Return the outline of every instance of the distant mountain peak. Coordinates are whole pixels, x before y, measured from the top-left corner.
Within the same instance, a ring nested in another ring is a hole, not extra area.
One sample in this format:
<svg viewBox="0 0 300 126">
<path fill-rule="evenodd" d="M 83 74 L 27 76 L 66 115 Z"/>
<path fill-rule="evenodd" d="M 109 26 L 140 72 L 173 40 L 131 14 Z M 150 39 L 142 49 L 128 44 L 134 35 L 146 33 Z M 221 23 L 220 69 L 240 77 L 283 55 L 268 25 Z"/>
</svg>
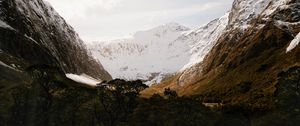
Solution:
<svg viewBox="0 0 300 126">
<path fill-rule="evenodd" d="M 183 32 L 190 30 L 190 28 L 184 26 L 177 23 L 172 22 L 170 23 L 169 23 L 162 25 L 156 27 L 148 30 L 140 31 L 136 32 L 134 35 L 135 39 L 136 38 L 146 39 L 144 38 L 150 36 L 155 36 L 159 38 L 166 35 L 171 34 L 175 34 Z"/>
<path fill-rule="evenodd" d="M 180 31 L 186 31 L 191 29 L 187 27 L 178 23 L 174 22 L 169 22 L 171 23 L 167 23 L 159 27 L 161 27 L 168 28 L 173 30 Z"/>
</svg>

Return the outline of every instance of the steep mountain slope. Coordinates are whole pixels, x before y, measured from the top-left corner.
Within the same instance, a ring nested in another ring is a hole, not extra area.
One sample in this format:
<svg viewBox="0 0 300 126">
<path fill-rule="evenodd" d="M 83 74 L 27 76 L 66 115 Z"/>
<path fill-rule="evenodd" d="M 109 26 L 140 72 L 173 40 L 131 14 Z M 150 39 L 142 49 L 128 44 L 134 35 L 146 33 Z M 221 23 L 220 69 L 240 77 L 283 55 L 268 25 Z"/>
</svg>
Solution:
<svg viewBox="0 0 300 126">
<path fill-rule="evenodd" d="M 95 43 L 88 46 L 92 53 L 94 57 L 99 59 L 103 64 L 106 69 L 111 73 L 114 78 L 122 78 L 132 80 L 137 79 L 150 80 L 154 78 L 154 81 L 148 83 L 154 83 L 159 82 L 162 77 L 168 74 L 171 74 L 181 69 L 188 61 L 190 56 L 189 51 L 189 47 L 188 43 L 172 43 L 190 29 L 175 23 L 170 23 L 145 31 L 141 31 L 134 34 L 132 38 Z"/>
<path fill-rule="evenodd" d="M 22 71 L 28 67 L 36 65 L 46 65 L 58 67 L 62 72 L 67 73 L 82 74 L 84 73 L 99 79 L 106 80 L 110 80 L 111 76 L 103 68 L 101 64 L 90 57 L 82 41 L 72 27 L 66 23 L 64 19 L 46 2 L 41 0 L 0 0 L 0 37 L 1 61 L 6 64 L 18 70 Z M 13 63 L 9 63 L 12 56 L 19 62 Z"/>
<path fill-rule="evenodd" d="M 235 0 L 231 11 L 229 15 L 229 22 L 221 36 L 217 40 L 216 44 L 203 60 L 203 61 L 180 73 L 164 81 L 161 85 L 155 86 L 143 92 L 144 96 L 148 96 L 153 93 L 162 92 L 165 88 L 170 87 L 178 91 L 182 95 L 195 95 L 202 96 L 210 102 L 221 102 L 229 104 L 244 104 L 250 107 L 263 109 L 270 108 L 277 101 L 276 92 L 281 92 L 278 87 L 282 86 L 277 83 L 280 74 L 290 68 L 300 65 L 299 48 L 297 45 L 299 42 L 297 35 L 300 31 L 300 0 L 246 0 Z"/>
<path fill-rule="evenodd" d="M 194 30 L 187 34 L 185 34 L 175 41 L 174 43 L 188 43 L 189 47 L 190 47 L 190 51 L 189 51 L 191 56 L 189 62 L 181 69 L 184 70 L 188 68 L 189 68 L 195 64 L 199 63 L 200 62 L 204 59 L 205 56 L 215 44 L 217 40 L 224 31 L 225 27 L 227 26 L 229 13 L 226 13 L 225 15 L 219 18 L 214 20 L 203 26 L 195 30 Z"/>
<path fill-rule="evenodd" d="M 237 0 L 233 2 L 233 6 L 231 12 L 230 10 L 228 22 L 222 32 L 221 37 L 216 38 L 219 42 L 221 38 L 224 41 L 237 41 L 235 42 L 241 41 L 241 36 L 245 34 L 245 32 L 249 30 L 250 29 L 254 31 L 255 32 L 265 26 L 266 21 L 272 13 L 284 4 L 284 0 L 273 1 L 269 0 L 270 1 L 261 0 L 245 1 L 241 0 L 239 1 Z M 200 60 L 199 58 L 200 63 L 196 64 L 193 66 L 187 69 L 180 75 L 179 82 L 180 85 L 184 85 L 186 83 L 193 83 L 199 80 L 195 79 L 200 77 L 198 76 L 202 76 L 203 72 L 202 65 L 201 61 L 203 61 L 202 57 Z M 227 51 L 220 59 L 220 60 L 224 60 L 227 56 Z M 203 59 L 206 54 L 208 54 L 209 53 L 204 53 Z M 227 35 L 227 38 L 223 37 Z M 233 40 L 228 40 L 228 39 L 232 39 Z M 213 47 L 211 46 L 210 50 Z M 258 21 L 256 20 L 261 19 Z"/>
</svg>

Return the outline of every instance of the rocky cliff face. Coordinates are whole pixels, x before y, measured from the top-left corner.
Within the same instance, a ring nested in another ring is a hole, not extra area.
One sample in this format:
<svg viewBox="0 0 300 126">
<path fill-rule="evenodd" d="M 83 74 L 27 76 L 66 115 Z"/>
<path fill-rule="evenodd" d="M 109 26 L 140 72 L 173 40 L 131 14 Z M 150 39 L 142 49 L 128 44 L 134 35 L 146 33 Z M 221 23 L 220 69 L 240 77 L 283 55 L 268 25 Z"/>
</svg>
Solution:
<svg viewBox="0 0 300 126">
<path fill-rule="evenodd" d="M 13 57 L 24 60 L 26 63 L 25 67 L 42 64 L 59 67 L 64 73 L 71 73 L 80 74 L 84 73 L 99 79 L 106 80 L 110 80 L 111 76 L 103 68 L 101 64 L 89 56 L 89 52 L 87 52 L 83 42 L 71 26 L 67 24 L 63 18 L 46 2 L 41 0 L 0 0 L 0 45 L 1 53 Z M 6 64 L 10 65 L 7 59 Z M 1 60 L 5 60 L 5 58 L 1 58 Z"/>
<path fill-rule="evenodd" d="M 287 70 L 292 67 L 300 65 L 299 46 L 295 46 L 299 41 L 297 35 L 300 31 L 300 0 L 252 0 L 248 1 L 244 0 L 234 0 L 232 11 L 230 11 L 228 23 L 222 34 L 218 38 L 215 45 L 205 57 L 203 61 L 170 78 L 159 86 L 150 88 L 144 92 L 146 94 L 150 92 L 158 92 L 167 87 L 175 89 L 182 95 L 198 95 L 203 96 L 208 99 L 212 98 L 217 102 L 223 101 L 225 103 L 239 104 L 246 103 L 251 106 L 256 107 L 268 106 L 269 103 L 274 102 L 274 93 L 277 89 L 276 87 L 278 80 L 278 74 L 283 71 Z"/>
</svg>

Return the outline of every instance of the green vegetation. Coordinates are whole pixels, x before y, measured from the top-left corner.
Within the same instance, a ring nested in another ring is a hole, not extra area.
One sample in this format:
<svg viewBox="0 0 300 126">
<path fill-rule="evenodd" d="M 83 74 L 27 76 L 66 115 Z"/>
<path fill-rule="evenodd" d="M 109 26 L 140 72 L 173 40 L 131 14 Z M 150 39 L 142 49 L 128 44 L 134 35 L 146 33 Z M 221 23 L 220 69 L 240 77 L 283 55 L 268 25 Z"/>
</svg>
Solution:
<svg viewBox="0 0 300 126">
<path fill-rule="evenodd" d="M 169 88 L 165 89 L 163 95 L 155 94 L 150 98 L 146 99 L 139 97 L 139 92 L 147 88 L 141 81 L 128 81 L 117 79 L 111 81 L 98 84 L 96 88 L 89 88 L 71 85 L 61 77 L 57 69 L 46 66 L 36 66 L 26 69 L 31 76 L 33 81 L 29 84 L 21 84 L 5 91 L 0 92 L 0 124 L 4 126 L 88 126 L 170 126 L 195 126 L 199 125 L 208 126 L 254 126 L 293 125 L 300 121 L 299 106 L 300 78 L 299 74 L 300 68 L 296 67 L 280 74 L 277 86 L 276 96 L 274 96 L 276 108 L 268 111 L 254 110 L 250 108 L 247 104 L 237 104 L 233 105 L 225 104 L 218 100 L 209 101 L 204 96 L 179 97 L 175 91 Z M 250 82 L 245 82 L 236 87 L 238 90 L 245 92 L 249 89 Z M 217 107 L 213 106 L 208 106 L 214 102 L 219 102 Z"/>
</svg>

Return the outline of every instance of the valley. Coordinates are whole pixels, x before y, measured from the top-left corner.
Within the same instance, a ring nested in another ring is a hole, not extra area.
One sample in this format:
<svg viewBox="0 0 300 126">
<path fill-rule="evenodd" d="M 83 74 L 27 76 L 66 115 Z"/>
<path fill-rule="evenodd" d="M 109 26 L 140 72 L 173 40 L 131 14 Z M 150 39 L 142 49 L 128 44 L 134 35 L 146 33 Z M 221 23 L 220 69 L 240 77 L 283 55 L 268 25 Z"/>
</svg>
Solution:
<svg viewBox="0 0 300 126">
<path fill-rule="evenodd" d="M 157 126 L 194 126 L 198 125 L 211 126 L 295 126 L 300 120 L 300 46 L 300 0 L 234 0 L 231 9 L 222 16 L 197 28 L 192 28 L 176 23 L 168 23 L 146 30 L 136 32 L 130 37 L 104 41 L 84 42 L 70 24 L 54 10 L 51 4 L 43 0 L 0 0 L 0 125 L 7 126 L 78 126 Z"/>
</svg>

